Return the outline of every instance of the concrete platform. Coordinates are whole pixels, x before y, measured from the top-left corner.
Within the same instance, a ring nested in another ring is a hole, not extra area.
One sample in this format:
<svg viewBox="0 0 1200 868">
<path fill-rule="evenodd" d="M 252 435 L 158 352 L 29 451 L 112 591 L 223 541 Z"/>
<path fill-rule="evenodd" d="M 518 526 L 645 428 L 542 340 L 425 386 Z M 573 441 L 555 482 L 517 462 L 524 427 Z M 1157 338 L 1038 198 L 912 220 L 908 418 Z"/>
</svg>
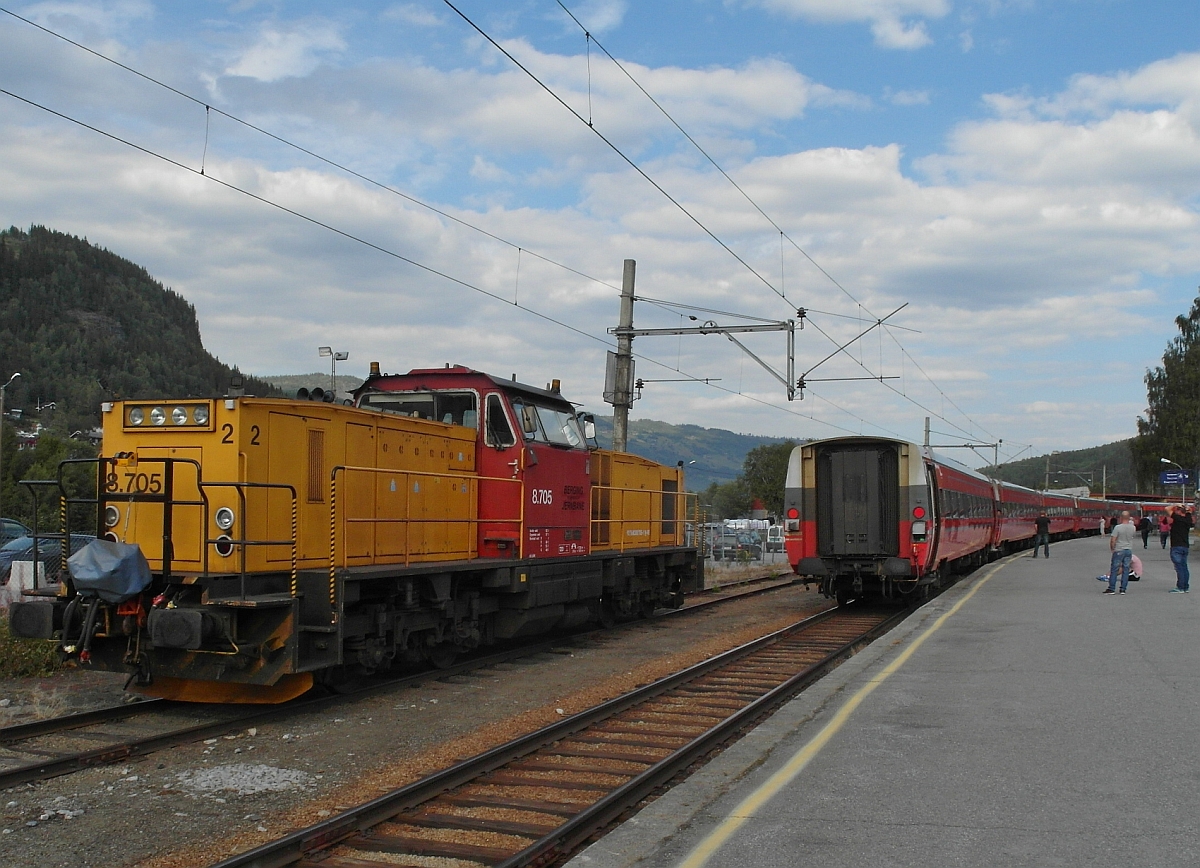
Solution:
<svg viewBox="0 0 1200 868">
<path fill-rule="evenodd" d="M 1200 864 L 1200 595 L 1167 593 L 1176 580 L 1168 557 L 1153 536 L 1150 549 L 1134 551 L 1145 561 L 1145 577 L 1124 596 L 1104 596 L 1096 577 L 1110 562 L 1107 537 L 1053 544 L 1050 559 L 1020 556 L 985 567 L 921 609 L 896 630 L 846 663 L 697 773 L 571 861 L 570 868 L 616 868 L 620 866 L 877 866 L 1179 866 Z"/>
</svg>

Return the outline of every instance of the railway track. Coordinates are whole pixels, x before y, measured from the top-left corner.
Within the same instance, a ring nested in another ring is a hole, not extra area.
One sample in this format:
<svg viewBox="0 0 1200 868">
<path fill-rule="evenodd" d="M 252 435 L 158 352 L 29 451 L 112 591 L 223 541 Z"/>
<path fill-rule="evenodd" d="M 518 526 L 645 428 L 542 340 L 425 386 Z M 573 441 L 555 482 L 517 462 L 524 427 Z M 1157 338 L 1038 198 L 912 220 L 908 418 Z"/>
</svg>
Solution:
<svg viewBox="0 0 1200 868">
<path fill-rule="evenodd" d="M 219 863 L 215 868 L 377 868 L 378 864 L 415 865 L 421 857 L 442 857 L 485 866 L 549 865 L 565 857 L 655 791 L 775 709 L 858 648 L 895 626 L 909 611 L 878 612 L 853 606 L 827 611 L 489 751 L 308 828 Z"/>
<path fill-rule="evenodd" d="M 79 771 L 86 768 L 107 765 L 168 748 L 193 743 L 306 712 L 315 712 L 378 692 L 401 688 L 432 677 L 444 678 L 548 651 L 564 642 L 562 636 L 550 640 L 472 658 L 445 669 L 430 670 L 382 681 L 376 680 L 342 694 L 303 698 L 276 706 L 252 706 L 234 710 L 227 706 L 208 706 L 157 699 L 135 702 L 0 728 L 0 790 Z M 736 593 L 695 600 L 681 609 L 661 611 L 656 617 L 676 617 L 745 597 L 770 592 L 791 583 L 759 579 L 744 583 L 744 588 Z M 162 717 L 158 725 L 132 719 L 153 716 Z"/>
</svg>

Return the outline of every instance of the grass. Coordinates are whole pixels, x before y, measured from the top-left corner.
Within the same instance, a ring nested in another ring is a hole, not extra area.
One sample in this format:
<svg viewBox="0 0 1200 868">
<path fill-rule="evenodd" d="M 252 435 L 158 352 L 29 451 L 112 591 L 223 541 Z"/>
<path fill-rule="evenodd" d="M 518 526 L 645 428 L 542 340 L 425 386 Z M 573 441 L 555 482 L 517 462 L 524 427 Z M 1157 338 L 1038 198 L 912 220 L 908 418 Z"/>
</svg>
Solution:
<svg viewBox="0 0 1200 868">
<path fill-rule="evenodd" d="M 56 648 L 56 642 L 52 640 L 42 640 L 14 638 L 10 634 L 6 618 L 0 618 L 0 678 L 16 678 L 46 676 L 58 671 L 61 667 Z"/>
</svg>

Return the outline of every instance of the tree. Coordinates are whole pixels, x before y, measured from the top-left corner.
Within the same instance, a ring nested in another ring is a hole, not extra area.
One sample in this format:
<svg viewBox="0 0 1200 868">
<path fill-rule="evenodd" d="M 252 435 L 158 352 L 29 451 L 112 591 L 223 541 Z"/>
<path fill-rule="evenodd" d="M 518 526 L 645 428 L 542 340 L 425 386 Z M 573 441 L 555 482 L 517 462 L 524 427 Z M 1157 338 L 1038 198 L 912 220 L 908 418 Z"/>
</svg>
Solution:
<svg viewBox="0 0 1200 868">
<path fill-rule="evenodd" d="M 1186 316 L 1178 316 L 1175 321 L 1180 334 L 1171 340 L 1164 353 L 1162 365 L 1148 371 L 1145 377 L 1148 405 L 1145 417 L 1139 417 L 1137 421 L 1139 435 L 1131 445 L 1139 481 L 1153 485 L 1160 471 L 1166 467 L 1160 459 L 1166 458 L 1194 471 L 1200 464 L 1200 295 Z"/>
<path fill-rule="evenodd" d="M 744 461 L 742 479 L 751 497 L 756 497 L 763 501 L 769 515 L 780 516 L 783 510 L 784 490 L 788 465 L 791 454 L 797 444 L 791 440 L 786 440 L 781 443 L 760 445 L 749 452 Z"/>
<path fill-rule="evenodd" d="M 743 478 L 739 476 L 736 480 L 722 484 L 714 482 L 703 492 L 700 499 L 710 521 L 718 521 L 723 519 L 745 517 L 749 512 L 752 497 L 745 485 Z"/>
</svg>

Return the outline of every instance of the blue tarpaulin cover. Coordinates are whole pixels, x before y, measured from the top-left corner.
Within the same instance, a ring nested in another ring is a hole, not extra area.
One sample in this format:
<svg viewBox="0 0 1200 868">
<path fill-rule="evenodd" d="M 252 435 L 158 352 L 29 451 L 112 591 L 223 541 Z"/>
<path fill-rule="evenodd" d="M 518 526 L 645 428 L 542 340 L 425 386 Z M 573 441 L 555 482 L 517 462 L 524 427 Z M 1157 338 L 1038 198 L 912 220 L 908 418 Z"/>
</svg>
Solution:
<svg viewBox="0 0 1200 868">
<path fill-rule="evenodd" d="M 68 567 L 77 591 L 86 596 L 97 596 L 108 603 L 120 603 L 135 596 L 151 583 L 151 572 L 146 559 L 137 544 L 128 544 L 102 539 L 96 539 L 68 558 Z"/>
</svg>

